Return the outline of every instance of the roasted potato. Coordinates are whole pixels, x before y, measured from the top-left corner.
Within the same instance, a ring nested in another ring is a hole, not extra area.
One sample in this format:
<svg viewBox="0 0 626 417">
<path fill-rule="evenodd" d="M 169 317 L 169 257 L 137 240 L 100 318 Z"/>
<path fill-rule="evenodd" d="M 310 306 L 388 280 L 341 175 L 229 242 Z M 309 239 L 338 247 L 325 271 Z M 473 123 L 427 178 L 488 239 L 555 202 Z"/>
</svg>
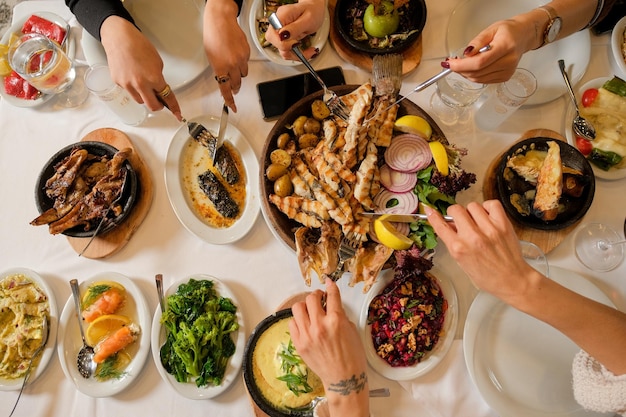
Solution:
<svg viewBox="0 0 626 417">
<path fill-rule="evenodd" d="M 288 146 L 287 145 L 291 139 L 291 136 L 288 134 L 290 133 L 282 133 L 277 139 L 277 147 L 280 149 L 284 149 Z"/>
<path fill-rule="evenodd" d="M 323 120 L 329 117 L 330 115 L 330 111 L 326 104 L 321 100 L 314 100 L 311 106 L 312 113 L 313 117 L 319 121 Z"/>
<path fill-rule="evenodd" d="M 318 134 L 321 130 L 321 125 L 320 121 L 319 121 L 314 118 L 307 118 L 307 119 L 304 124 L 304 129 L 305 133 L 311 133 Z"/>
<path fill-rule="evenodd" d="M 287 197 L 293 193 L 293 186 L 289 174 L 283 175 L 274 182 L 274 193 L 280 197 Z"/>
<path fill-rule="evenodd" d="M 288 170 L 286 166 L 272 163 L 267 167 L 266 172 L 266 177 L 271 181 L 275 181 L 282 176 L 286 174 Z"/>
<path fill-rule="evenodd" d="M 320 139 L 319 138 L 316 134 L 310 133 L 306 133 L 298 137 L 298 144 L 301 150 L 302 149 L 303 149 L 316 146 L 318 143 Z"/>
<path fill-rule="evenodd" d="M 292 130 L 296 137 L 298 137 L 304 134 L 305 133 L 304 126 L 308 118 L 308 117 L 304 115 L 300 115 L 294 122 L 291 127 Z"/>
<path fill-rule="evenodd" d="M 286 151 L 282 149 L 276 149 L 270 153 L 270 159 L 272 164 L 283 165 L 281 166 L 289 167 L 291 164 L 291 158 L 290 154 Z"/>
</svg>

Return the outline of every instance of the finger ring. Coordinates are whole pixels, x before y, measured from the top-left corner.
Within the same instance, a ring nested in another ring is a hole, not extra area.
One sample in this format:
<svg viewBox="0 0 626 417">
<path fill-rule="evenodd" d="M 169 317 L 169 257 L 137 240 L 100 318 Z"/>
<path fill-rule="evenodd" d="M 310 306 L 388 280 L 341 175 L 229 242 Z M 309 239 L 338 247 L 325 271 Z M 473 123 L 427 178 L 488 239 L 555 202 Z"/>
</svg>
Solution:
<svg viewBox="0 0 626 417">
<path fill-rule="evenodd" d="M 172 92 L 171 88 L 167 83 L 166 85 L 161 91 L 156 94 L 163 99 L 167 98 L 171 93 Z"/>
<path fill-rule="evenodd" d="M 224 75 L 220 76 L 215 76 L 215 80 L 220 84 L 222 84 L 230 81 L 230 77 L 227 75 Z"/>
</svg>

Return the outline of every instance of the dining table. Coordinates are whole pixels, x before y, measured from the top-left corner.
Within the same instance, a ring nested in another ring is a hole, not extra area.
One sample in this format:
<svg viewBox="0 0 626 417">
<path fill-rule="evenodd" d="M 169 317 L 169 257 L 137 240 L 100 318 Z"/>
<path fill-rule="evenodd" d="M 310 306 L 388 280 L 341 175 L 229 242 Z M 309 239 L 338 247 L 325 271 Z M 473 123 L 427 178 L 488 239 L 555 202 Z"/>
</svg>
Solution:
<svg viewBox="0 0 626 417">
<path fill-rule="evenodd" d="M 152 112 L 140 126 L 127 126 L 95 96 L 91 96 L 81 105 L 72 109 L 60 106 L 53 100 L 34 108 L 17 107 L 0 98 L 0 188 L 2 196 L 0 223 L 0 269 L 29 268 L 47 280 L 57 304 L 57 318 L 71 297 L 70 280 L 82 281 L 111 271 L 128 277 L 144 295 L 151 316 L 159 307 L 154 275 L 162 274 L 165 287 L 185 277 L 201 274 L 211 275 L 227 285 L 239 302 L 243 331 L 247 339 L 256 325 L 294 295 L 324 288 L 315 278 L 309 288 L 304 282 L 295 252 L 276 237 L 259 209 L 249 231 L 237 241 L 223 244 L 209 243 L 184 228 L 174 211 L 166 188 L 165 165 L 171 140 L 184 126 L 166 110 Z M 125 133 L 144 162 L 154 190 L 145 218 L 123 247 L 108 257 L 94 259 L 78 255 L 65 236 L 49 234 L 47 228 L 28 224 L 39 214 L 35 203 L 35 184 L 43 166 L 58 150 L 101 128 L 113 128 Z M 114 395 L 99 397 L 83 394 L 65 374 L 56 351 L 41 375 L 26 386 L 16 410 L 15 416 L 80 417 L 127 416 L 252 416 L 256 414 L 241 373 L 226 391 L 210 399 L 189 399 L 179 394 L 161 378 L 151 354 L 128 388 Z M 479 292 L 440 243 L 433 259 L 440 273 L 452 282 L 458 298 L 458 321 L 450 351 L 432 371 L 411 381 L 393 381 L 369 368 L 369 388 L 389 387 L 389 397 L 371 399 L 371 416 L 441 417 L 445 416 L 490 417 L 499 415 L 484 399 L 469 374 L 464 357 L 463 336 L 468 311 Z M 476 184 L 456 196 L 460 204 L 483 200 L 483 182 L 491 162 L 530 129 L 549 129 L 564 136 L 570 122 L 566 117 L 570 103 L 563 87 L 563 95 L 543 103 L 524 105 L 494 131 L 480 131 L 471 119 L 452 125 L 439 124 L 449 142 L 467 149 L 462 166 L 477 176 Z M 236 96 L 237 112 L 231 111 L 228 120 L 245 138 L 260 162 L 267 137 L 276 120 L 264 121 L 257 91 L 257 83 L 306 72 L 306 67 L 279 65 L 267 59 L 254 45 L 248 25 L 249 2 L 244 2 L 239 21 L 248 35 L 251 51 L 248 74 Z M 453 12 L 462 0 L 426 1 L 429 13 L 421 38 L 421 59 L 415 69 L 403 75 L 400 94 L 406 94 L 419 83 L 442 70 L 440 63 L 447 55 L 447 27 Z M 547 254 L 549 265 L 584 277 L 604 294 L 618 310 L 626 311 L 626 262 L 606 273 L 589 270 L 574 256 L 574 230 Z M 213 71 L 209 66 L 198 77 L 175 91 L 185 117 L 219 116 L 223 103 Z M 625 179 L 607 180 L 597 178 L 593 203 L 581 223 L 602 222 L 622 233 L 626 211 Z M 85 59 L 81 47 L 82 28 L 61 0 L 25 0 L 15 5 L 13 21 L 38 11 L 56 12 L 71 24 L 71 36 L 76 37 L 76 57 L 79 67 Z M 595 35 L 589 31 L 591 50 L 588 65 L 575 87 L 598 77 L 608 77 L 614 73 L 610 47 L 610 34 Z M 329 41 L 312 62 L 316 69 L 341 65 L 347 84 L 360 85 L 372 79 L 371 71 L 344 60 Z M 362 282 L 350 288 L 347 275 L 338 281 L 347 314 L 356 323 L 366 296 Z M 0 390 L 0 414 L 8 415 L 18 395 L 18 390 Z M 435 86 L 408 97 L 427 112 Z M 257 182 L 261 174 L 255 171 L 252 176 Z M 64 336 L 58 333 L 56 343 Z"/>
</svg>

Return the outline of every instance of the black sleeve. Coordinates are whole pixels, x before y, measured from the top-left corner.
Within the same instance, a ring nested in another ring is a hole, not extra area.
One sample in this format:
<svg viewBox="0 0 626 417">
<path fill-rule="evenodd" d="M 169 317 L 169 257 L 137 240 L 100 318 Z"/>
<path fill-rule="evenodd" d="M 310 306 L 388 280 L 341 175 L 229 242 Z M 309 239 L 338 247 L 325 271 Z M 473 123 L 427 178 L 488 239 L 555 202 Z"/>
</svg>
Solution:
<svg viewBox="0 0 626 417">
<path fill-rule="evenodd" d="M 119 16 L 129 21 L 134 24 L 133 18 L 124 7 L 120 0 L 65 0 L 66 4 L 82 26 L 93 36 L 100 41 L 100 28 L 105 19 L 112 15 Z"/>
<path fill-rule="evenodd" d="M 235 2 L 238 6 L 238 15 L 240 14 L 243 2 L 243 0 L 234 0 Z"/>
</svg>

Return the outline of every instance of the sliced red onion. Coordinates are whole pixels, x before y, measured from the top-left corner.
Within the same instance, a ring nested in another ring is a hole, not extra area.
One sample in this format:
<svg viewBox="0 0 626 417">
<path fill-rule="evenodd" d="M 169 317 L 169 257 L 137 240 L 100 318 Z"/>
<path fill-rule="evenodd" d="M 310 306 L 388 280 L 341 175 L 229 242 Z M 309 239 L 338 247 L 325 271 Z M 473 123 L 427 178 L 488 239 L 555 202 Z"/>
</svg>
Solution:
<svg viewBox="0 0 626 417">
<path fill-rule="evenodd" d="M 417 211 L 419 203 L 419 201 L 416 194 L 411 191 L 400 193 L 395 193 L 386 189 L 382 189 L 374 198 L 374 203 L 377 207 L 376 212 L 379 213 L 402 214 L 413 213 Z"/>
<path fill-rule="evenodd" d="M 409 173 L 398 171 L 385 164 L 380 168 L 380 181 L 382 185 L 390 191 L 398 193 L 410 191 L 414 188 L 417 182 L 417 177 L 416 173 Z"/>
<path fill-rule="evenodd" d="M 401 172 L 416 172 L 427 167 L 432 161 L 432 154 L 427 141 L 417 135 L 411 134 L 403 134 L 394 137 L 390 145 L 385 152 L 384 157 L 385 161 L 389 167 Z"/>
</svg>

